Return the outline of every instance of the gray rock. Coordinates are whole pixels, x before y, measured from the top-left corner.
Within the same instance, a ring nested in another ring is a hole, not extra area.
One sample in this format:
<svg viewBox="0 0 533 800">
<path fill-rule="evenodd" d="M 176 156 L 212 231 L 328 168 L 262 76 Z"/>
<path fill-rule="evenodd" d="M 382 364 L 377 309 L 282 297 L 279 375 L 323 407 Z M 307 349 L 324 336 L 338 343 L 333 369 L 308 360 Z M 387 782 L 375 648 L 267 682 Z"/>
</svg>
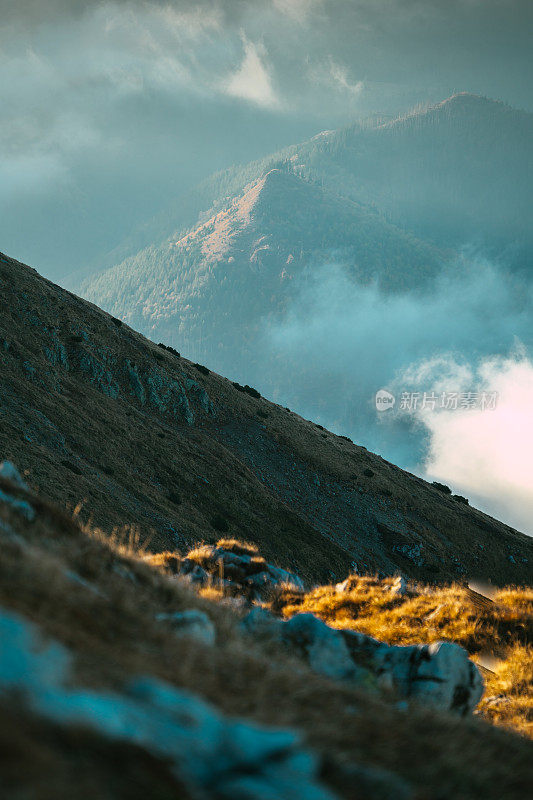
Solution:
<svg viewBox="0 0 533 800">
<path fill-rule="evenodd" d="M 395 580 L 391 587 L 391 593 L 397 596 L 401 597 L 405 596 L 408 592 L 408 586 L 407 582 L 404 577 L 400 575 Z"/>
<path fill-rule="evenodd" d="M 401 699 L 414 699 L 423 704 L 437 709 L 464 715 L 472 712 L 481 698 L 483 691 L 482 678 L 475 664 L 470 660 L 466 651 L 457 644 L 446 642 L 405 647 L 389 646 L 367 635 L 354 631 L 333 629 L 312 614 L 299 614 L 286 621 L 279 619 L 262 609 L 255 609 L 243 620 L 242 627 L 246 632 L 274 637 L 307 662 L 313 671 L 333 679 L 380 686 L 393 690 Z"/>
<path fill-rule="evenodd" d="M 341 680 L 355 677 L 355 666 L 341 634 L 310 613 L 296 615 L 283 625 L 282 636 L 284 643 L 296 650 L 306 659 L 313 671 L 333 679 Z"/>
<path fill-rule="evenodd" d="M 241 629 L 246 633 L 261 636 L 275 637 L 281 642 L 284 625 L 284 621 L 277 617 L 266 609 L 260 606 L 256 606 L 245 616 L 240 625 Z"/>
<path fill-rule="evenodd" d="M 21 695 L 32 711 L 65 727 L 81 725 L 111 739 L 133 743 L 167 762 L 193 796 L 214 800 L 334 800 L 333 795 L 318 782 L 318 760 L 303 747 L 297 735 L 291 731 L 266 729 L 249 723 L 226 718 L 196 696 L 151 678 L 143 678 L 133 682 L 121 693 L 75 687 L 73 683 L 70 653 L 56 642 L 43 647 L 35 627 L 17 615 L 0 610 L 0 641 L 2 645 L 2 658 L 0 662 L 0 692 Z"/>
<path fill-rule="evenodd" d="M 191 609 L 183 612 L 165 613 L 161 613 L 156 616 L 157 621 L 161 621 L 170 624 L 177 635 L 194 639 L 208 646 L 213 646 L 216 641 L 216 630 L 213 623 L 206 613 L 196 609 Z"/>
<path fill-rule="evenodd" d="M 472 712 L 481 698 L 483 691 L 483 682 L 479 671 L 463 648 L 452 642 L 438 642 L 430 645 L 398 646 L 389 646 L 363 634 L 345 630 L 344 637 L 353 661 L 371 670 L 377 677 L 380 684 L 384 687 L 392 689 L 402 698 L 411 698 L 431 707 L 464 715 Z"/>
<path fill-rule="evenodd" d="M 384 677 L 401 696 L 414 699 L 427 705 L 441 710 L 453 712 L 464 716 L 473 711 L 481 698 L 483 691 L 483 681 L 477 666 L 469 659 L 467 651 L 453 642 L 437 642 L 432 644 L 406 647 L 381 647 L 376 656 L 376 664 L 380 677 Z"/>
<path fill-rule="evenodd" d="M 304 586 L 303 582 L 299 576 L 286 570 L 274 566 L 269 564 L 268 567 L 268 572 L 274 585 L 288 584 L 296 588 L 303 590 Z"/>
<path fill-rule="evenodd" d="M 19 471 L 13 463 L 9 461 L 5 461 L 0 464 L 0 477 L 4 478 L 20 488 L 28 491 L 28 486 L 22 478 Z"/>
</svg>

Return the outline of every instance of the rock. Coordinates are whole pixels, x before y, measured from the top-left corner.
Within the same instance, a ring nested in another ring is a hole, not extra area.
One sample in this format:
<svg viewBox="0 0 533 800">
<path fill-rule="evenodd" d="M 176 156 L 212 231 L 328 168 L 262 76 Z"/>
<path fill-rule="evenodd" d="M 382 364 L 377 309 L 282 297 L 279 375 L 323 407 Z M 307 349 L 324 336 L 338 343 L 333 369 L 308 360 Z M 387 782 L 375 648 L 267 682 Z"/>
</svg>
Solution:
<svg viewBox="0 0 533 800">
<path fill-rule="evenodd" d="M 263 600 L 276 588 L 286 584 L 298 589 L 304 589 L 303 581 L 295 574 L 268 563 L 258 554 L 255 548 L 228 540 L 221 540 L 216 546 L 205 545 L 189 554 L 182 562 L 181 572 L 189 576 L 198 575 L 197 582 L 206 582 L 210 580 L 218 586 L 224 586 L 234 593 L 241 593 L 251 600 Z"/>
<path fill-rule="evenodd" d="M 368 643 L 362 643 L 361 656 L 370 660 L 381 684 L 393 689 L 401 698 L 412 698 L 428 706 L 444 711 L 449 711 L 463 716 L 472 712 L 481 698 L 483 691 L 483 682 L 479 670 L 469 658 L 467 652 L 457 644 L 449 642 L 439 642 L 428 645 L 419 645 L 403 647 L 395 646 L 391 647 L 374 641 L 369 652 Z M 354 647 L 351 656 L 356 657 Z"/>
<path fill-rule="evenodd" d="M 341 634 L 310 613 L 296 615 L 283 625 L 282 632 L 283 642 L 304 657 L 313 671 L 333 679 L 342 680 L 355 677 L 356 668 Z"/>
<path fill-rule="evenodd" d="M 402 699 L 415 699 L 427 706 L 459 714 L 463 716 L 473 711 L 482 696 L 483 684 L 479 671 L 464 649 L 456 644 L 448 642 L 402 647 L 390 646 L 362 633 L 348 630 L 335 630 L 310 613 L 299 614 L 286 621 L 274 617 L 263 609 L 255 609 L 243 620 L 242 627 L 246 632 L 274 637 L 307 662 L 312 670 L 329 678 L 391 689 Z"/>
<path fill-rule="evenodd" d="M 266 609 L 260 606 L 256 606 L 246 615 L 240 624 L 241 629 L 246 633 L 262 636 L 274 637 L 281 641 L 284 622 Z"/>
<path fill-rule="evenodd" d="M 36 516 L 34 508 L 27 500 L 16 498 L 8 492 L 0 489 L 0 502 L 4 503 L 27 520 L 28 522 L 32 522 Z M 0 476 L 22 490 L 28 490 L 27 484 L 25 483 L 16 467 L 10 461 L 5 461 L 0 466 Z"/>
<path fill-rule="evenodd" d="M 199 565 L 192 561 L 185 559 L 182 563 L 181 568 L 178 574 L 184 577 L 192 583 L 203 586 L 208 584 L 211 579 L 208 573 Z"/>
<path fill-rule="evenodd" d="M 43 646 L 34 626 L 17 615 L 0 610 L 0 641 L 3 645 L 0 663 L 0 693 L 15 693 L 35 713 L 65 728 L 82 726 L 112 740 L 132 743 L 166 762 L 194 797 L 207 797 L 215 800 L 334 800 L 333 795 L 319 783 L 319 761 L 303 747 L 297 734 L 289 730 L 273 730 L 225 717 L 195 695 L 149 677 L 131 682 L 123 692 L 78 688 L 73 681 L 70 654 L 61 644 L 55 643 Z"/>
<path fill-rule="evenodd" d="M 175 633 L 180 636 L 192 638 L 208 646 L 213 646 L 216 641 L 216 630 L 213 623 L 206 613 L 195 609 L 191 609 L 183 612 L 165 613 L 158 614 L 155 618 L 159 621 L 166 622 L 171 625 Z"/>
<path fill-rule="evenodd" d="M 0 464 L 0 477 L 4 478 L 20 488 L 28 491 L 28 486 L 22 478 L 19 471 L 13 463 L 9 461 L 5 461 Z"/>
<path fill-rule="evenodd" d="M 404 577 L 400 575 L 395 580 L 392 585 L 390 589 L 393 594 L 397 596 L 401 597 L 405 596 L 408 592 L 408 586 L 407 582 Z"/>
<path fill-rule="evenodd" d="M 271 581 L 274 585 L 287 584 L 298 589 L 304 590 L 304 586 L 303 582 L 299 576 L 286 570 L 274 566 L 269 564 L 268 567 L 268 572 L 271 577 Z"/>
</svg>

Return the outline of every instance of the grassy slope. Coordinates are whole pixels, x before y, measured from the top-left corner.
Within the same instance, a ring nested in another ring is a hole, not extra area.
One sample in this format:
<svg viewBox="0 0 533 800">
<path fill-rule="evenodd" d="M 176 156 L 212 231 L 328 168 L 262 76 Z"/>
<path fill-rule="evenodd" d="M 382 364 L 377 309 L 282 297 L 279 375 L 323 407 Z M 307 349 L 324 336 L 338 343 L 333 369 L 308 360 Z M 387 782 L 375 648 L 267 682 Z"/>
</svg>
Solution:
<svg viewBox="0 0 533 800">
<path fill-rule="evenodd" d="M 303 664 L 259 641 L 242 640 L 237 628 L 240 612 L 213 591 L 203 597 L 146 563 L 143 552 L 133 547 L 127 533 L 111 537 L 81 524 L 46 502 L 31 496 L 37 519 L 30 525 L 3 503 L 0 509 L 0 606 L 23 614 L 72 649 L 76 656 L 76 680 L 84 685 L 117 689 L 129 675 L 150 674 L 198 693 L 223 711 L 262 723 L 295 728 L 324 760 L 323 778 L 343 797 L 364 800 L 344 766 L 355 763 L 390 769 L 413 785 L 416 800 L 454 798 L 493 800 L 524 798 L 532 779 L 531 743 L 517 735 L 496 729 L 479 718 L 461 720 L 411 706 L 407 713 L 388 698 L 334 683 L 311 674 Z M 17 736 L 13 736 L 13 707 L 5 700 L 0 701 L 0 738 L 4 743 L 0 764 L 12 787 L 40 800 L 68 797 L 79 774 L 79 797 L 140 797 L 152 780 L 151 797 L 187 797 L 162 765 L 133 748 L 117 745 L 85 732 L 68 733 L 17 709 Z M 157 613 L 195 607 L 205 610 L 216 624 L 218 642 L 214 649 L 175 638 L 167 624 L 153 621 Z M 386 583 L 372 587 L 373 604 L 377 607 L 379 593 L 391 597 Z M 427 633 L 412 617 L 413 639 L 424 642 Z M 522 618 L 527 619 L 529 596 L 523 595 Z M 510 603 L 518 620 L 518 594 Z M 0 479 L 0 489 L 14 492 L 11 486 Z M 331 587 L 316 591 L 332 595 Z M 14 493 L 22 498 L 27 495 L 19 489 Z M 15 770 L 24 760 L 25 770 Z M 6 523 L 14 533 L 6 535 Z"/>
<path fill-rule="evenodd" d="M 85 504 L 82 514 L 109 530 L 115 525 L 133 524 L 154 549 L 165 550 L 219 537 L 212 524 L 216 516 L 224 516 L 231 535 L 256 542 L 267 559 L 280 562 L 312 581 L 339 579 L 348 573 L 352 560 L 369 573 L 401 571 L 410 576 L 430 580 L 451 580 L 460 577 L 482 577 L 498 584 L 528 582 L 533 561 L 533 540 L 464 505 L 375 455 L 263 399 L 255 399 L 236 390 L 229 381 L 214 374 L 205 375 L 186 360 L 163 351 L 125 326 L 117 326 L 107 314 L 47 282 L 31 269 L 0 256 L 0 285 L 4 300 L 0 309 L 1 397 L 3 422 L 0 432 L 0 453 L 26 471 L 29 482 L 61 506 Z M 217 415 L 206 413 L 191 389 L 189 395 L 196 422 L 189 426 L 180 414 L 169 414 L 138 398 L 139 390 L 127 373 L 125 364 L 133 365 L 148 397 L 147 377 L 155 367 L 165 381 L 192 379 L 209 394 Z M 118 389 L 118 397 L 109 397 L 81 365 L 80 353 L 108 373 Z M 420 546 L 424 563 L 418 564 L 402 552 L 413 546 Z"/>
</svg>

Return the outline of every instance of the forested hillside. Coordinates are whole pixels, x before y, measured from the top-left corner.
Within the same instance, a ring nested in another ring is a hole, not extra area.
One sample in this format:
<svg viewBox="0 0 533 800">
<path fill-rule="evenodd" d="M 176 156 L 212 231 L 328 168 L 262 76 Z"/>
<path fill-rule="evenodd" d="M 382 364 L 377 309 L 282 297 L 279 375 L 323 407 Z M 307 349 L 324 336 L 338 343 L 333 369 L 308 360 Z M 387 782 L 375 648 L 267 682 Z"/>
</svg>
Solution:
<svg viewBox="0 0 533 800">
<path fill-rule="evenodd" d="M 375 211 L 298 177 L 286 169 L 272 169 L 260 180 L 247 186 L 243 193 L 228 201 L 224 209 L 176 241 L 168 240 L 159 246 L 150 247 L 90 282 L 84 290 L 85 296 L 141 330 L 155 340 L 162 340 L 215 364 L 218 369 L 231 369 L 235 361 L 224 356 L 243 346 L 243 338 L 249 346 L 249 360 L 253 360 L 254 337 L 260 325 L 283 314 L 289 302 L 318 268 L 342 264 L 355 281 L 364 285 L 377 280 L 385 291 L 404 290 L 423 286 L 438 270 L 445 257 L 443 253 L 388 223 Z"/>
</svg>

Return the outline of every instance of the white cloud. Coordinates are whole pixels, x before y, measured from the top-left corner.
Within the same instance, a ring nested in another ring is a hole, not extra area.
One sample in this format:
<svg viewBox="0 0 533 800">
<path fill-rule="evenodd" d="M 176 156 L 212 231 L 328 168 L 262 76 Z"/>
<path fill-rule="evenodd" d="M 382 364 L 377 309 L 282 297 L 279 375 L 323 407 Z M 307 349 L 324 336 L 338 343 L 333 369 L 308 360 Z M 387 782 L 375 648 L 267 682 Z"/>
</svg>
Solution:
<svg viewBox="0 0 533 800">
<path fill-rule="evenodd" d="M 523 349 L 518 349 L 509 357 L 484 358 L 475 369 L 459 365 L 452 359 L 443 358 L 423 363 L 409 377 L 418 377 L 420 388 L 437 387 L 437 392 L 442 389 L 496 393 L 497 401 L 494 410 L 463 409 L 436 411 L 427 409 L 418 413 L 418 418 L 428 431 L 430 442 L 425 468 L 428 477 L 447 483 L 495 516 L 533 535 L 533 365 Z"/>
<path fill-rule="evenodd" d="M 330 61 L 330 73 L 332 81 L 340 88 L 349 92 L 355 95 L 359 95 L 363 88 L 363 82 L 360 81 L 353 83 L 349 81 L 347 68 L 334 62 L 331 58 Z"/>
<path fill-rule="evenodd" d="M 224 90 L 228 95 L 243 99 L 267 108 L 278 107 L 280 103 L 272 84 L 272 79 L 268 68 L 264 62 L 266 52 L 263 46 L 252 43 L 243 34 L 244 56 L 241 66 L 224 83 Z"/>
<path fill-rule="evenodd" d="M 312 83 L 329 87 L 341 92 L 347 93 L 353 97 L 357 97 L 362 93 L 364 86 L 362 81 L 353 82 L 350 80 L 347 67 L 338 63 L 329 55 L 327 61 L 311 66 L 308 72 L 309 78 Z"/>
</svg>

